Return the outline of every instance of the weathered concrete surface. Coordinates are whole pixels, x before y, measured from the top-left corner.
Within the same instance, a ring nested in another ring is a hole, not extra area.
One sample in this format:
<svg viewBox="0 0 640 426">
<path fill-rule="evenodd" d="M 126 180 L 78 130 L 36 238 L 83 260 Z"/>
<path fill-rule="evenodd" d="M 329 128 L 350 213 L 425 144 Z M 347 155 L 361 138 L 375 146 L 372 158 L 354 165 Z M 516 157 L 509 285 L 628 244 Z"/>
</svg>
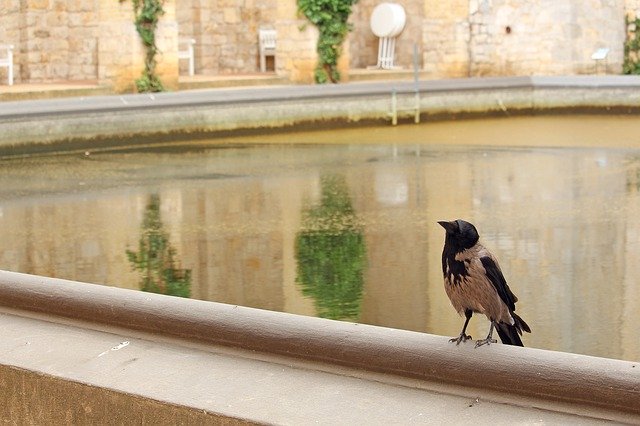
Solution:
<svg viewBox="0 0 640 426">
<path fill-rule="evenodd" d="M 455 347 L 445 337 L 292 315 L 0 271 L 0 321 L 4 336 L 0 341 L 0 384 L 4 420 L 22 423 L 80 422 L 85 423 L 214 423 L 222 419 L 282 424 L 367 424 L 446 423 L 505 424 L 540 422 L 554 424 L 594 424 L 608 421 L 640 423 L 640 364 L 636 363 L 499 345 L 474 350 L 472 343 Z"/>
<path fill-rule="evenodd" d="M 170 93 L 59 99 L 39 101 L 5 102 L 0 104 L 0 147 L 5 155 L 19 154 L 35 149 L 47 150 L 60 149 L 57 144 L 70 144 L 83 149 L 136 143 L 129 138 L 184 138 L 199 134 L 214 135 L 219 132 L 254 129 L 275 129 L 303 125 L 326 125 L 331 122 L 352 123 L 388 120 L 392 91 L 398 91 L 400 108 L 413 103 L 414 82 L 377 82 L 330 85 L 286 86 L 189 91 Z M 526 77 L 420 81 L 418 85 L 421 113 L 424 117 L 487 114 L 531 113 L 560 110 L 637 110 L 640 106 L 640 76 L 584 77 Z"/>
<path fill-rule="evenodd" d="M 194 347 L 154 336 L 137 334 L 126 330 L 94 330 L 83 324 L 51 322 L 51 318 L 33 318 L 4 312 L 0 316 L 0 323 L 5 331 L 0 342 L 0 402 L 3 420 L 23 424 L 193 424 L 250 421 L 280 424 L 386 424 L 472 422 L 476 424 L 551 423 L 597 424 L 599 420 L 585 416 L 528 407 L 520 402 L 494 402 L 483 393 L 452 394 L 444 387 L 430 389 L 427 384 L 371 374 L 358 370 L 343 369 L 240 351 L 231 351 L 219 346 Z"/>
</svg>

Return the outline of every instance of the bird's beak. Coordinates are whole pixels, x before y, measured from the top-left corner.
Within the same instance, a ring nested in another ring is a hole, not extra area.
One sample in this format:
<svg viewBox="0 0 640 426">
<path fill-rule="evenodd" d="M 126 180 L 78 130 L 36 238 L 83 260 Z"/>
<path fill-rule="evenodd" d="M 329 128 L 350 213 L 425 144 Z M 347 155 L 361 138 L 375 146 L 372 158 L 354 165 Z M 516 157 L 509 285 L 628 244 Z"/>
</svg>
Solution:
<svg viewBox="0 0 640 426">
<path fill-rule="evenodd" d="M 452 232 L 455 230 L 456 226 L 456 225 L 455 221 L 448 222 L 450 221 L 438 221 L 438 224 L 442 226 L 447 232 Z"/>
</svg>

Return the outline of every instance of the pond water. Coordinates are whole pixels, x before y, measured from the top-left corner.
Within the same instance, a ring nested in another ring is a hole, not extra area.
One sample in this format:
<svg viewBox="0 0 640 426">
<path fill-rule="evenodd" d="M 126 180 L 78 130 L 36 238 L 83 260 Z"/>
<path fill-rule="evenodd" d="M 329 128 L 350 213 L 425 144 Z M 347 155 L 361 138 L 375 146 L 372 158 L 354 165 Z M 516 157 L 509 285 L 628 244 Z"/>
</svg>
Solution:
<svg viewBox="0 0 640 426">
<path fill-rule="evenodd" d="M 640 349 L 640 123 L 628 117 L 564 116 L 479 120 L 259 136 L 124 150 L 2 160 L 0 170 L 0 269 L 164 293 L 240 305 L 452 336 L 458 335 L 463 322 L 450 305 L 443 288 L 440 259 L 444 233 L 437 220 L 463 218 L 475 223 L 485 244 L 497 256 L 512 290 L 519 297 L 518 312 L 530 325 L 533 332 L 524 336 L 526 346 L 639 361 Z M 469 330 L 475 339 L 485 337 L 489 324 L 483 316 L 473 316 Z"/>
</svg>

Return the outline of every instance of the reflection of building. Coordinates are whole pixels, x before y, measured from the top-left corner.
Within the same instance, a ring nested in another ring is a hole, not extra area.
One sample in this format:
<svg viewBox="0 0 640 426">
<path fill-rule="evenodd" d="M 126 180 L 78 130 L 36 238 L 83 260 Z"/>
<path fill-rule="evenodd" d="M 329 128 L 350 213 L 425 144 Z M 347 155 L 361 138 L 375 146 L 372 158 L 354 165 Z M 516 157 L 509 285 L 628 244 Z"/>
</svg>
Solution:
<svg viewBox="0 0 640 426">
<path fill-rule="evenodd" d="M 185 205 L 190 207 L 184 208 L 185 219 L 180 230 L 185 255 L 183 260 L 185 266 L 193 269 L 194 278 L 193 297 L 274 310 L 283 310 L 283 247 L 280 216 L 282 209 L 277 198 L 258 180 L 247 181 L 243 179 L 226 182 L 222 185 L 185 191 L 183 197 Z"/>
<path fill-rule="evenodd" d="M 618 334 L 622 343 L 620 357 L 624 359 L 635 360 L 640 360 L 640 345 L 629 344 L 629 342 L 637 342 L 639 337 L 637 315 L 640 310 L 640 265 L 637 254 L 640 250 L 640 219 L 638 213 L 640 209 L 640 159 L 636 158 L 627 164 L 627 189 L 629 194 L 625 199 L 624 205 L 620 206 L 627 214 L 627 220 L 625 224 L 619 224 L 623 233 L 620 237 L 625 245 L 619 249 L 624 255 L 623 273 L 620 280 L 624 291 L 620 294 L 622 309 L 617 314 L 615 327 L 611 332 Z"/>
<path fill-rule="evenodd" d="M 131 271 L 126 259 L 125 248 L 136 245 L 145 201 L 144 194 L 126 193 L 102 193 L 98 196 L 65 196 L 3 203 L 0 230 L 2 245 L 0 249 L 0 268 L 16 271 L 102 284 L 114 284 L 127 288 L 137 288 L 137 275 Z"/>
<path fill-rule="evenodd" d="M 363 224 L 367 255 L 359 322 L 454 336 L 459 332 L 462 319 L 454 311 L 443 289 L 440 259 L 444 235 L 436 220 L 463 218 L 476 224 L 486 245 L 495 253 L 513 290 L 520 299 L 517 310 L 532 327 L 533 334 L 525 336 L 525 345 L 638 360 L 640 355 L 637 262 L 640 230 L 637 162 L 624 151 L 572 150 L 450 147 L 445 150 L 426 146 L 416 154 L 415 147 L 399 146 L 397 156 L 391 147 L 379 145 L 374 148 L 341 146 L 242 150 L 242 155 L 199 156 L 179 157 L 180 170 L 193 171 L 193 179 L 162 180 L 154 159 L 152 176 L 141 187 L 80 192 L 8 200 L 4 192 L 0 215 L 0 269 L 136 288 L 139 276 L 130 269 L 124 250 L 136 250 L 148 193 L 159 193 L 163 222 L 183 268 L 192 270 L 192 297 L 315 316 L 314 302 L 304 297 L 296 281 L 295 236 L 301 226 L 303 206 L 317 204 L 321 196 L 321 175 L 327 171 L 344 175 L 354 210 Z M 484 318 L 473 318 L 469 331 L 473 337 L 484 336 L 489 326 Z M 74 175 L 83 176 L 80 166 L 74 170 L 73 191 L 79 189 Z M 212 167 L 213 178 L 196 168 Z M 261 172 L 243 172 L 252 167 Z"/>
<path fill-rule="evenodd" d="M 570 74 L 595 72 L 591 54 L 598 48 L 609 47 L 608 67 L 610 73 L 621 73 L 626 13 L 638 14 L 636 0 L 616 0 L 604 2 L 505 0 L 403 0 L 395 2 L 404 6 L 408 17 L 405 29 L 397 38 L 395 63 L 407 69 L 413 67 L 413 47 L 417 46 L 420 67 L 429 78 L 493 75 Z M 0 42 L 16 45 L 14 54 L 16 83 L 50 82 L 64 80 L 97 81 L 118 91 L 130 91 L 143 66 L 143 50 L 134 26 L 131 1 L 56 2 L 52 0 L 30 1 L 6 0 L 0 12 Z M 160 52 L 158 71 L 166 88 L 176 88 L 179 68 L 185 73 L 187 64 L 178 62 L 179 42 L 181 38 L 195 38 L 195 74 L 210 75 L 251 74 L 259 71 L 258 31 L 261 27 L 274 28 L 278 34 L 274 73 L 292 81 L 312 82 L 316 58 L 317 30 L 297 14 L 296 0 L 271 0 L 248 2 L 177 0 L 164 3 L 165 14 L 160 18 L 157 41 Z M 361 0 L 354 6 L 350 21 L 354 27 L 345 46 L 341 68 L 362 69 L 377 63 L 378 41 L 371 31 L 369 21 L 377 0 Z"/>
<path fill-rule="evenodd" d="M 431 252 L 426 248 L 428 227 L 421 219 L 420 211 L 426 207 L 421 192 L 423 188 L 419 174 L 423 170 L 418 162 L 377 162 L 377 167 L 350 173 L 354 196 L 354 205 L 367 224 L 365 231 L 368 253 L 368 262 L 361 318 L 362 322 L 419 331 L 425 330 L 431 296 L 427 290 L 428 271 L 433 262 Z"/>
</svg>

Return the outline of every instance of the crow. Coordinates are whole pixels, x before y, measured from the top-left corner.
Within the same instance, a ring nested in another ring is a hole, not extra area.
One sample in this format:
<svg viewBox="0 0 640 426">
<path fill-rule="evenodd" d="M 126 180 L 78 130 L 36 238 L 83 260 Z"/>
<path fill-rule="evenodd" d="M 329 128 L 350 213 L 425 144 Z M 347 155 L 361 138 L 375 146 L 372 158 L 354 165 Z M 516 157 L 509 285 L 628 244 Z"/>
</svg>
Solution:
<svg viewBox="0 0 640 426">
<path fill-rule="evenodd" d="M 496 259 L 479 241 L 479 235 L 474 225 L 463 220 L 437 222 L 447 231 L 442 256 L 442 266 L 445 290 L 453 306 L 459 314 L 466 317 L 460 336 L 450 339 L 457 344 L 472 338 L 465 331 L 474 312 L 486 315 L 491 323 L 487 339 L 477 341 L 475 347 L 497 342 L 492 336 L 495 327 L 503 344 L 524 346 L 520 337 L 523 331 L 532 332 L 526 322 L 515 313 L 515 304 L 518 300 L 508 286 Z"/>
</svg>

